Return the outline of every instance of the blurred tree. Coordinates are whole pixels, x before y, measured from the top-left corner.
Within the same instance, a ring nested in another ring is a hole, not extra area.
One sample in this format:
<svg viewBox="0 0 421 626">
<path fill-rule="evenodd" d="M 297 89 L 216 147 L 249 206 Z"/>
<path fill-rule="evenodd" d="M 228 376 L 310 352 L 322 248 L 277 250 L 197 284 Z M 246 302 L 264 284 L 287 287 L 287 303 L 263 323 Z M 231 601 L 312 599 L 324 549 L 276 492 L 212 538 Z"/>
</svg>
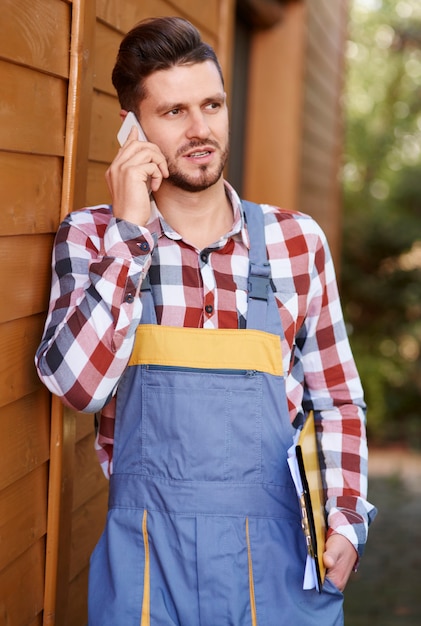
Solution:
<svg viewBox="0 0 421 626">
<path fill-rule="evenodd" d="M 371 437 L 379 442 L 402 441 L 421 447 L 421 2 L 417 0 L 353 0 L 350 13 L 346 102 L 346 143 L 343 173 L 344 206 L 344 235 L 341 286 L 345 317 L 348 324 L 351 342 L 364 385 L 368 407 L 368 430 Z"/>
</svg>

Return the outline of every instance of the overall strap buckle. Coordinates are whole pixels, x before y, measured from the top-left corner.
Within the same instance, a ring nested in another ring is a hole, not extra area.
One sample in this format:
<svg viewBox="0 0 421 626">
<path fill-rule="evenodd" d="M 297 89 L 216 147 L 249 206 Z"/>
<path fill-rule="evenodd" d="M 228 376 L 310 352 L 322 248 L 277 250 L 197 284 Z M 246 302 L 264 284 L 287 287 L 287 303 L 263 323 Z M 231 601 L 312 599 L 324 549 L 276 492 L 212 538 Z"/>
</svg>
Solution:
<svg viewBox="0 0 421 626">
<path fill-rule="evenodd" d="M 252 328 L 258 330 L 266 330 L 267 309 L 270 287 L 270 265 L 268 261 L 266 248 L 264 218 L 261 206 L 254 203 L 242 200 L 242 203 L 250 241 L 249 260 L 248 293 L 247 328 Z"/>
<path fill-rule="evenodd" d="M 267 301 L 268 297 L 268 290 L 270 286 L 270 267 L 268 261 L 262 266 L 257 266 L 250 262 L 250 271 L 248 279 L 248 286 L 249 298 Z"/>
</svg>

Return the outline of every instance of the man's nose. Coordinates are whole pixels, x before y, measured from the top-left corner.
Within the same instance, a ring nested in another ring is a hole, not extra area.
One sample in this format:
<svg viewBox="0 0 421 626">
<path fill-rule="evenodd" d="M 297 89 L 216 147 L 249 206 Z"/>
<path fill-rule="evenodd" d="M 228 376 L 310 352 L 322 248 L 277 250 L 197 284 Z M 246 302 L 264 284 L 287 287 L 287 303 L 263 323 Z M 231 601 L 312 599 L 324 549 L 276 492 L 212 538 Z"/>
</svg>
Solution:
<svg viewBox="0 0 421 626">
<path fill-rule="evenodd" d="M 210 132 L 209 126 L 207 122 L 206 116 L 200 111 L 191 113 L 189 120 L 189 125 L 187 133 L 189 138 L 197 137 L 198 138 L 206 138 L 209 136 Z"/>
</svg>

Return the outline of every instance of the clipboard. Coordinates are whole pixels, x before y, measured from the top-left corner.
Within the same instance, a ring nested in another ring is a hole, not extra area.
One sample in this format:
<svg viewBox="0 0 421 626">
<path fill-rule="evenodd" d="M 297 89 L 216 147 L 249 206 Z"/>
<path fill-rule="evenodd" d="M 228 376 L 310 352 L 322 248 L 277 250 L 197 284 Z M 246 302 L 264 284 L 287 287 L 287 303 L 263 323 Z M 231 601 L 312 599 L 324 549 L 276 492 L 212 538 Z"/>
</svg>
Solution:
<svg viewBox="0 0 421 626">
<path fill-rule="evenodd" d="M 318 453 L 313 410 L 308 416 L 299 436 L 298 441 L 295 447 L 297 462 L 303 488 L 303 492 L 300 499 L 302 515 L 302 525 L 306 540 L 308 553 L 314 560 L 319 592 L 320 594 L 325 577 L 326 571 L 323 561 L 323 556 L 326 534 L 326 526 L 323 491 Z"/>
</svg>

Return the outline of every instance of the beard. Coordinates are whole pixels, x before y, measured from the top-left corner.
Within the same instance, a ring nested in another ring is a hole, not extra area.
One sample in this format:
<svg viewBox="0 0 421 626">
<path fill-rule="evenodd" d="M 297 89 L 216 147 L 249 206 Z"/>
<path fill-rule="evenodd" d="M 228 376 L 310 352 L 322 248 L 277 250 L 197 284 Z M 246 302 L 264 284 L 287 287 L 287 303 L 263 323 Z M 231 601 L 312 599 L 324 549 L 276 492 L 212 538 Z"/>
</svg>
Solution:
<svg viewBox="0 0 421 626">
<path fill-rule="evenodd" d="M 214 185 L 221 177 L 227 161 L 229 152 L 228 144 L 221 153 L 219 164 L 216 167 L 207 165 L 199 166 L 195 175 L 190 175 L 177 166 L 176 161 L 166 156 L 169 170 L 169 175 L 166 181 L 173 185 L 185 191 L 194 193 L 202 191 Z M 213 145 L 215 148 L 220 149 L 219 143 L 212 141 L 200 142 L 202 141 L 192 141 L 177 151 L 176 158 L 188 150 L 195 148 L 199 148 L 205 145 Z"/>
</svg>

